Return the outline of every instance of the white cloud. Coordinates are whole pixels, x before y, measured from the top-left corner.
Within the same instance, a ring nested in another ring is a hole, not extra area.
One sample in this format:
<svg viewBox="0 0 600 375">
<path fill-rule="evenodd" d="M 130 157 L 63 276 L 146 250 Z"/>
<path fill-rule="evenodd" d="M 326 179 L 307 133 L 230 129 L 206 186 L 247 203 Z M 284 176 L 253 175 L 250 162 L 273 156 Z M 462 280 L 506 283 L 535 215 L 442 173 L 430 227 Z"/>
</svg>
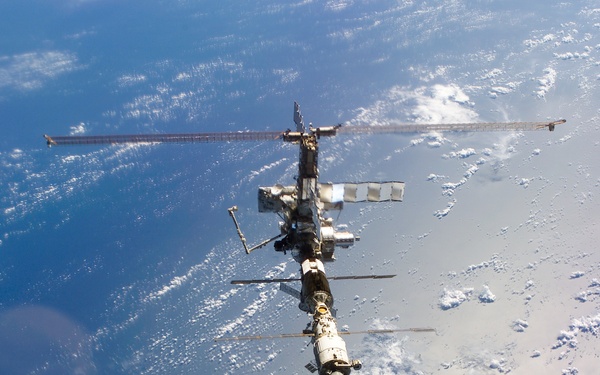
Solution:
<svg viewBox="0 0 600 375">
<path fill-rule="evenodd" d="M 8 181 L 20 181 L 16 183 L 5 184 L 0 191 L 4 224 L 35 220 L 35 213 L 45 209 L 49 205 L 54 205 L 59 201 L 77 196 L 84 193 L 88 188 L 107 176 L 129 168 L 134 165 L 128 160 L 135 155 L 139 156 L 143 146 L 139 145 L 127 145 L 105 148 L 83 154 L 61 156 L 46 162 L 39 162 L 35 152 L 24 152 L 19 149 L 15 149 L 10 152 L 0 153 L 0 164 Z M 85 131 L 85 124 L 79 124 L 71 128 L 71 134 L 80 134 Z M 66 219 L 61 225 L 69 221 Z"/>
<path fill-rule="evenodd" d="M 458 86 L 452 85 L 447 86 L 441 85 L 435 85 L 431 88 L 427 89 L 422 88 L 416 91 L 415 99 L 417 104 L 411 114 L 417 122 L 440 123 L 471 122 L 477 120 L 477 115 L 474 111 L 467 107 L 469 103 L 469 98 Z"/>
<path fill-rule="evenodd" d="M 125 74 L 118 78 L 117 81 L 119 87 L 128 87 L 147 81 L 147 76 L 142 74 Z M 179 76 L 175 79 L 179 79 L 180 77 Z"/>
<path fill-rule="evenodd" d="M 503 161 L 510 158 L 514 154 L 516 150 L 515 148 L 518 143 L 518 139 L 522 137 L 524 133 L 509 133 L 501 136 L 500 140 L 494 144 L 493 150 L 487 148 L 482 151 L 483 155 L 489 156 L 499 161 Z"/>
<path fill-rule="evenodd" d="M 473 293 L 473 288 L 464 288 L 461 290 L 451 290 L 445 289 L 442 295 L 439 300 L 439 305 L 442 310 L 446 310 L 458 307 L 462 303 L 470 299 Z"/>
<path fill-rule="evenodd" d="M 326 2 L 325 7 L 327 10 L 334 11 L 341 11 L 352 5 L 352 1 L 350 0 L 330 0 Z"/>
<path fill-rule="evenodd" d="M 522 319 L 518 319 L 514 321 L 512 327 L 515 332 L 524 332 L 526 328 L 530 327 L 529 326 L 529 323 L 526 321 Z"/>
<path fill-rule="evenodd" d="M 398 86 L 394 86 L 385 93 L 383 98 L 377 101 L 370 106 L 359 108 L 358 113 L 352 123 L 375 125 L 387 124 L 397 122 L 440 123 L 464 123 L 477 121 L 478 115 L 472 108 L 468 97 L 458 85 L 442 85 L 438 84 L 430 87 L 424 86 L 411 90 Z"/>
<path fill-rule="evenodd" d="M 252 170 L 246 178 L 248 182 L 251 181 L 258 176 L 280 165 L 288 160 L 287 158 L 283 158 L 281 159 L 276 161 L 269 164 L 265 165 L 258 170 Z"/>
<path fill-rule="evenodd" d="M 215 60 L 187 66 L 183 69 L 175 68 L 173 63 L 168 60 L 155 62 L 153 68 L 158 72 L 149 72 L 144 74 L 134 73 L 124 75 L 118 78 L 117 83 L 120 88 L 125 88 L 137 85 L 143 85 L 146 89 L 137 96 L 124 104 L 120 115 L 125 118 L 153 123 L 158 120 L 166 122 L 181 118 L 186 118 L 188 122 L 206 115 L 210 110 L 210 106 L 204 104 L 217 96 L 217 92 L 228 98 L 238 98 L 246 95 L 243 90 L 225 85 L 217 90 L 211 88 L 218 82 L 223 82 L 216 76 L 223 74 L 236 78 L 232 80 L 245 77 L 248 73 L 244 67 L 243 63 L 229 60 L 215 59 Z M 171 74 L 172 78 L 170 82 L 161 81 L 155 85 L 150 78 L 155 74 Z M 293 71 L 284 71 L 281 77 L 282 83 L 287 83 L 295 78 Z"/>
<path fill-rule="evenodd" d="M 419 357 L 411 354 L 405 349 L 406 342 L 409 341 L 407 337 L 400 339 L 395 334 L 379 334 L 375 335 L 365 335 L 360 346 L 361 350 L 358 354 L 358 359 L 368 364 L 368 368 L 369 374 L 375 375 L 394 374 L 423 374 L 418 368 L 420 362 Z M 372 329 L 391 329 L 396 328 L 389 324 L 379 319 L 375 319 L 372 325 Z"/>
<path fill-rule="evenodd" d="M 479 295 L 479 300 L 484 303 L 491 303 L 495 301 L 496 300 L 496 296 L 491 292 L 490 288 L 486 285 L 483 286 L 483 290 Z"/>
<path fill-rule="evenodd" d="M 439 148 L 449 140 L 440 133 L 436 131 L 432 131 L 423 135 L 418 138 L 411 140 L 411 146 L 415 146 L 421 144 L 426 141 L 429 148 Z"/>
<path fill-rule="evenodd" d="M 0 56 L 0 89 L 5 88 L 9 88 L 26 91 L 39 89 L 50 80 L 57 78 L 59 76 L 82 68 L 78 61 L 77 57 L 74 53 L 62 51 L 47 51 L 45 52 L 32 52 L 9 56 Z"/>
<path fill-rule="evenodd" d="M 494 80 L 498 77 L 505 74 L 505 71 L 502 70 L 497 68 L 495 68 L 488 71 L 488 72 L 482 75 L 479 79 L 484 80 Z"/>
<path fill-rule="evenodd" d="M 437 182 L 439 180 L 447 178 L 447 176 L 434 174 L 435 173 L 428 174 L 427 181 Z"/>
<path fill-rule="evenodd" d="M 477 152 L 472 148 L 465 148 L 467 149 L 462 149 L 458 151 L 454 152 L 454 151 L 447 154 L 443 155 L 444 158 L 459 158 L 464 159 L 477 154 Z"/>
<path fill-rule="evenodd" d="M 530 39 L 525 40 L 523 43 L 527 48 L 531 49 L 543 44 L 545 44 L 553 41 L 557 39 L 557 37 L 553 34 L 550 33 L 545 35 L 538 38 Z"/>
<path fill-rule="evenodd" d="M 492 98 L 496 98 L 500 95 L 505 95 L 510 93 L 515 90 L 512 88 L 501 86 L 494 86 L 490 88 L 489 92 L 489 96 Z"/>
<path fill-rule="evenodd" d="M 589 53 L 585 52 L 580 53 L 578 52 L 567 52 L 562 54 L 558 53 L 554 53 L 554 55 L 557 59 L 566 60 L 582 59 L 587 58 L 589 57 Z"/>
<path fill-rule="evenodd" d="M 528 188 L 530 183 L 531 179 L 527 178 L 521 178 L 517 180 L 517 184 L 523 187 L 524 188 Z"/>
<path fill-rule="evenodd" d="M 467 183 L 470 178 L 480 169 L 476 164 L 469 165 L 465 165 L 468 169 L 463 173 L 463 177 L 457 182 L 447 182 L 442 184 L 442 194 L 446 196 L 450 196 L 454 195 L 455 191 L 460 187 Z M 450 210 L 454 204 L 451 202 L 446 210 L 442 211 L 437 211 L 435 215 L 440 218 L 447 215 Z M 433 180 L 434 176 L 430 179 Z M 444 216 L 440 216 L 441 213 Z"/>
<path fill-rule="evenodd" d="M 585 275 L 585 272 L 583 271 L 575 271 L 571 273 L 569 278 L 572 279 L 580 278 L 581 277 Z"/>
<path fill-rule="evenodd" d="M 449 214 L 449 213 L 452 209 L 456 203 L 456 199 L 452 201 L 448 202 L 447 207 L 444 209 L 435 211 L 433 215 L 440 219 L 441 219 Z"/>
<path fill-rule="evenodd" d="M 282 84 L 289 84 L 293 83 L 298 80 L 300 76 L 300 72 L 296 70 L 289 68 L 285 69 L 275 69 L 272 71 L 274 75 L 278 76 Z"/>
<path fill-rule="evenodd" d="M 77 125 L 72 126 L 70 127 L 71 131 L 70 130 L 70 135 L 81 135 L 87 132 L 86 128 L 85 123 L 82 122 Z"/>
<path fill-rule="evenodd" d="M 549 91 L 555 85 L 557 74 L 556 70 L 550 67 L 543 70 L 544 75 L 538 79 L 538 90 L 534 92 L 538 98 L 544 98 Z"/>
</svg>

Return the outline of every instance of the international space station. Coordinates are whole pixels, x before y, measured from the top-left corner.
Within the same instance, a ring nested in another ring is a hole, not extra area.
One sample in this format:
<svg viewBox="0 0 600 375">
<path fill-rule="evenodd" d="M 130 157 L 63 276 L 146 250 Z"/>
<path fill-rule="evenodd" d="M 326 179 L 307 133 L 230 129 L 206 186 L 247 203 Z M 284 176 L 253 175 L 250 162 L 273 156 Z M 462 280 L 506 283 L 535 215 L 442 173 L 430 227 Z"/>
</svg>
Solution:
<svg viewBox="0 0 600 375">
<path fill-rule="evenodd" d="M 343 336 L 351 332 L 338 331 L 333 295 L 328 281 L 334 279 L 387 279 L 396 275 L 376 275 L 327 277 L 324 264 L 334 261 L 336 248 L 348 248 L 360 239 L 348 231 L 338 230 L 328 212 L 342 209 L 345 203 L 368 202 L 401 202 L 404 198 L 404 182 L 400 181 L 333 183 L 321 183 L 318 178 L 319 143 L 320 137 L 332 137 L 345 134 L 374 134 L 425 133 L 433 131 L 450 131 L 454 132 L 554 130 L 555 126 L 567 122 L 563 120 L 547 122 L 472 123 L 454 124 L 396 124 L 380 126 L 368 126 L 338 125 L 319 127 L 306 127 L 298 104 L 294 103 L 294 122 L 297 129 L 284 131 L 165 134 L 74 136 L 44 136 L 48 146 L 116 144 L 127 143 L 177 143 L 251 141 L 281 141 L 299 145 L 298 171 L 295 184 L 286 186 L 278 185 L 258 188 L 258 211 L 278 214 L 280 220 L 278 234 L 253 246 L 249 246 L 235 215 L 238 207 L 234 206 L 228 209 L 246 254 L 272 243 L 276 252 L 289 253 L 300 265 L 300 278 L 257 280 L 233 280 L 233 284 L 243 284 L 279 282 L 281 290 L 299 300 L 299 308 L 313 318 L 303 333 L 272 336 L 242 336 L 218 339 L 232 339 L 236 340 L 303 336 L 310 337 L 313 347 L 314 361 L 304 366 L 311 372 L 321 375 L 347 375 L 363 366 L 359 359 L 350 359 Z M 433 328 L 407 328 L 409 329 L 370 330 L 351 333 L 389 333 L 398 331 L 421 332 L 434 332 Z M 289 286 L 290 281 L 301 281 L 301 290 Z"/>
</svg>

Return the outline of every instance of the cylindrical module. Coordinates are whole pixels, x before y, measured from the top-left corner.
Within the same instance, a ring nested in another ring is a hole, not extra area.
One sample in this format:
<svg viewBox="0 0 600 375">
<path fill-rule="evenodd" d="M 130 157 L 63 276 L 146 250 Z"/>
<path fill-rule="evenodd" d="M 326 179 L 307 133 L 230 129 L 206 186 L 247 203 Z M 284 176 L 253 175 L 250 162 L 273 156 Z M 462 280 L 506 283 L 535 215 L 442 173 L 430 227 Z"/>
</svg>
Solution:
<svg viewBox="0 0 600 375">
<path fill-rule="evenodd" d="M 316 339 L 314 345 L 315 357 L 318 358 L 322 368 L 332 370 L 337 370 L 344 374 L 350 374 L 349 360 L 344 340 L 336 334 L 334 335 L 326 335 Z"/>
<path fill-rule="evenodd" d="M 321 374 L 340 374 L 347 375 L 351 373 L 352 365 L 348 356 L 345 341 L 338 335 L 336 320 L 331 314 L 329 310 L 324 304 L 320 304 L 315 311 L 313 326 L 314 338 L 314 351 L 315 357 L 318 361 Z"/>
</svg>

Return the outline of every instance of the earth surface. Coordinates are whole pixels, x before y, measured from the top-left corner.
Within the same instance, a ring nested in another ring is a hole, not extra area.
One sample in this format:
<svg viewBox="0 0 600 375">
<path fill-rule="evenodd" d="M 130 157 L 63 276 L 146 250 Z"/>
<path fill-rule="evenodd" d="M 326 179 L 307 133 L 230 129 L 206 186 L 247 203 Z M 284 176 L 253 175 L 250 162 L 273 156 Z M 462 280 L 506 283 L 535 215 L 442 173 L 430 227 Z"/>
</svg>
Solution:
<svg viewBox="0 0 600 375">
<path fill-rule="evenodd" d="M 307 338 L 215 342 L 213 338 L 300 332 L 310 320 L 276 284 L 238 287 L 230 284 L 231 279 L 298 277 L 298 264 L 268 247 L 246 256 L 226 210 L 239 205 L 239 219 L 250 244 L 277 234 L 278 217 L 256 213 L 256 187 L 293 184 L 297 160 L 297 147 L 277 142 L 64 147 L 47 148 L 41 135 L 158 133 L 281 130 L 293 127 L 293 101 L 299 101 L 305 120 L 319 126 L 338 124 L 435 123 L 568 120 L 553 132 L 440 133 L 382 136 L 343 136 L 320 141 L 321 181 L 406 181 L 404 203 L 348 204 L 336 220 L 362 238 L 352 249 L 338 249 L 336 263 L 326 264 L 328 275 L 398 274 L 390 280 L 332 282 L 339 327 L 351 331 L 381 328 L 434 327 L 437 334 L 346 335 L 349 356 L 363 361 L 362 374 L 595 374 L 600 354 L 600 125 L 600 3 L 593 1 L 321 1 L 197 1 L 25 0 L 0 4 L 0 374 L 304 374 L 313 354 Z"/>
</svg>

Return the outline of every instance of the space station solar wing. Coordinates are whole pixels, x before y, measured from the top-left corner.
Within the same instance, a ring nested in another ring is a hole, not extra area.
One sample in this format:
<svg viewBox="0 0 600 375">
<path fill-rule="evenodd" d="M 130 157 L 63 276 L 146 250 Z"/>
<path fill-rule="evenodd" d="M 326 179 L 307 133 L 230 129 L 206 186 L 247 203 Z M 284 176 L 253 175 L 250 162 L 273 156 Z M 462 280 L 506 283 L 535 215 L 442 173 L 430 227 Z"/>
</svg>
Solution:
<svg viewBox="0 0 600 375">
<path fill-rule="evenodd" d="M 358 200 L 358 184 L 352 183 L 346 183 L 348 184 L 344 184 L 343 188 L 344 192 L 343 198 L 344 202 L 357 202 Z"/>
<path fill-rule="evenodd" d="M 367 200 L 370 202 L 378 202 L 382 200 L 381 184 L 375 183 L 368 183 L 367 186 Z M 391 197 L 390 195 L 390 199 L 391 201 Z"/>
<path fill-rule="evenodd" d="M 418 328 L 413 328 L 391 329 L 380 329 L 374 330 L 352 331 L 339 331 L 338 334 L 341 335 L 364 334 L 382 334 L 398 332 L 410 332 L 417 333 L 436 332 L 435 328 L 425 327 L 420 327 Z"/>
<path fill-rule="evenodd" d="M 259 141 L 281 140 L 286 132 L 222 132 L 218 133 L 197 133 L 163 134 L 111 135 L 73 136 L 54 136 L 44 135 L 48 146 L 77 145 L 123 144 L 142 143 L 201 143 L 224 142 Z"/>
<path fill-rule="evenodd" d="M 301 281 L 301 278 L 275 278 L 271 279 L 256 279 L 236 280 L 232 280 L 230 284 L 239 285 L 259 284 L 276 283 L 283 283 L 297 281 Z M 355 275 L 333 276 L 327 277 L 328 280 L 352 280 L 375 279 L 383 279 L 392 278 L 397 275 L 391 274 L 387 274 L 385 275 Z"/>
<path fill-rule="evenodd" d="M 239 285 L 258 284 L 275 283 L 277 282 L 282 283 L 295 281 L 299 281 L 302 279 L 298 278 L 276 278 L 272 279 L 259 279 L 237 280 L 232 280 L 230 284 Z"/>
<path fill-rule="evenodd" d="M 280 290 L 293 297 L 299 300 L 301 300 L 301 292 L 298 290 L 292 287 L 287 284 L 282 282 L 281 284 L 280 282 Z"/>
<path fill-rule="evenodd" d="M 412 328 L 390 329 L 379 329 L 356 331 L 338 331 L 339 335 L 368 334 L 388 334 L 398 332 L 428 333 L 432 332 L 434 333 L 437 331 L 433 328 L 425 327 L 423 328 Z M 313 337 L 315 333 L 309 332 L 305 333 L 284 334 L 270 335 L 240 336 L 230 337 L 222 337 L 214 338 L 214 341 L 235 341 L 248 340 L 271 339 L 283 338 L 306 337 Z"/>
<path fill-rule="evenodd" d="M 327 277 L 328 280 L 353 280 L 372 279 L 383 279 L 392 278 L 396 276 L 395 274 L 389 274 L 387 275 L 363 275 L 339 276 Z"/>
<path fill-rule="evenodd" d="M 318 369 L 316 362 L 312 361 L 305 365 L 305 367 L 309 372 L 314 373 L 319 370 Z"/>
<path fill-rule="evenodd" d="M 372 182 L 350 183 L 320 183 L 319 195 L 320 201 L 325 204 L 330 209 L 335 208 L 335 203 L 348 202 L 374 202 L 397 201 L 403 201 L 405 183 L 398 181 L 389 181 L 385 182 Z"/>
<path fill-rule="evenodd" d="M 406 133 L 425 133 L 433 131 L 464 132 L 479 132 L 502 131 L 508 131 L 512 130 L 519 131 L 528 131 L 543 130 L 547 129 L 553 131 L 556 125 L 562 124 L 567 121 L 562 119 L 557 121 L 535 122 L 506 122 L 458 123 L 436 124 L 422 124 L 414 123 L 410 124 L 404 123 L 377 125 L 353 125 L 341 126 L 336 130 L 338 134 L 383 134 Z"/>
</svg>

